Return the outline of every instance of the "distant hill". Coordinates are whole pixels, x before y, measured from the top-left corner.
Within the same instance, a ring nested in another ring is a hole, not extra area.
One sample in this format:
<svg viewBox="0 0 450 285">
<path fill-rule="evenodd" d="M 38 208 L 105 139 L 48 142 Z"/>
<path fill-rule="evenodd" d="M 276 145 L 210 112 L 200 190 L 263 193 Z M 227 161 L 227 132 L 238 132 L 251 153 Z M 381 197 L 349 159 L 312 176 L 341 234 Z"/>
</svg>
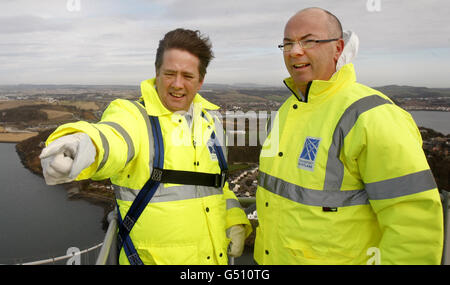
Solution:
<svg viewBox="0 0 450 285">
<path fill-rule="evenodd" d="M 285 87 L 252 86 L 231 85 L 217 84 L 205 84 L 199 92 L 203 96 L 208 99 L 219 104 L 220 102 L 226 103 L 239 102 L 243 103 L 246 102 L 263 103 L 273 101 L 281 103 L 291 95 L 290 91 Z"/>
<path fill-rule="evenodd" d="M 390 85 L 385 86 L 375 87 L 372 88 L 380 91 L 386 95 L 390 97 L 405 98 L 422 98 L 433 97 L 435 98 L 440 97 L 450 97 L 450 88 L 438 88 L 416 87 L 408 86 Z"/>
<path fill-rule="evenodd" d="M 292 93 L 284 86 L 274 87 L 258 85 L 236 85 L 214 84 L 205 84 L 200 93 L 208 99 L 218 102 L 226 101 L 257 102 L 274 101 L 280 103 L 284 102 Z M 391 85 L 384 86 L 372 87 L 391 98 L 397 99 L 408 98 L 416 99 L 421 98 L 431 98 L 429 99 L 445 98 L 447 103 L 450 98 L 450 88 L 434 88 Z"/>
<path fill-rule="evenodd" d="M 200 91 L 204 97 L 218 104 L 223 103 L 230 103 L 232 104 L 240 102 L 244 103 L 253 102 L 257 103 L 272 102 L 282 103 L 292 94 L 284 85 L 276 86 L 270 86 L 258 84 L 225 84 L 205 83 Z M 23 95 L 49 96 L 56 95 L 85 95 L 89 93 L 107 97 L 121 97 L 127 94 L 136 96 L 140 96 L 140 87 L 133 85 L 78 85 L 68 84 L 64 85 L 52 84 L 21 84 L 17 85 L 0 85 L 0 95 L 18 96 Z M 410 98 L 414 99 L 423 98 L 431 98 L 433 99 L 442 98 L 446 100 L 450 99 L 450 88 L 436 88 L 418 87 L 394 85 L 372 87 L 382 92 L 392 98 Z"/>
</svg>

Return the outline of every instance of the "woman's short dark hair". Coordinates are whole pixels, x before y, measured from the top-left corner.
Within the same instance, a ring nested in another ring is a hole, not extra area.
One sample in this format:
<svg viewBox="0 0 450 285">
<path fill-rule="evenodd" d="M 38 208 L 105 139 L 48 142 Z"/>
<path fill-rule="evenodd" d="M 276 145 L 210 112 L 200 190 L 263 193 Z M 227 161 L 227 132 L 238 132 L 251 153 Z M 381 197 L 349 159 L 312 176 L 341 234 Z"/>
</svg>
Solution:
<svg viewBox="0 0 450 285">
<path fill-rule="evenodd" d="M 199 59 L 199 68 L 200 80 L 203 80 L 206 73 L 206 70 L 209 63 L 214 56 L 212 50 L 212 46 L 208 37 L 201 34 L 200 31 L 196 30 L 195 31 L 186 29 L 178 28 L 165 34 L 164 38 L 160 42 L 156 53 L 155 66 L 157 74 L 162 64 L 164 52 L 171 49 L 178 49 L 187 51 Z"/>
</svg>

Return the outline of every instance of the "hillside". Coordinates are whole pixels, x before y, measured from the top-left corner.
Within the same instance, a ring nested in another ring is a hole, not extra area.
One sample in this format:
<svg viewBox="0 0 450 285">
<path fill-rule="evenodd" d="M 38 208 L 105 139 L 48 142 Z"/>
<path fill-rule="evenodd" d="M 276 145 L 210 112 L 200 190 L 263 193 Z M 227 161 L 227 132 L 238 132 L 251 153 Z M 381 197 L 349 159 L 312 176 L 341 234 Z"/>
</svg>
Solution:
<svg viewBox="0 0 450 285">
<path fill-rule="evenodd" d="M 140 97 L 139 86 L 114 85 L 108 86 L 100 85 L 0 85 L 0 111 L 12 100 L 30 101 L 35 100 L 46 100 L 50 102 L 64 102 L 64 105 L 71 104 L 75 106 L 84 102 L 95 102 L 101 110 L 111 101 L 118 98 L 129 99 L 136 99 Z M 264 86 L 251 84 L 243 85 L 237 85 L 205 83 L 199 93 L 207 99 L 220 106 L 224 110 L 276 110 L 291 94 L 280 80 L 280 86 Z M 450 88 L 432 88 L 392 85 L 372 87 L 382 92 L 406 109 L 437 109 L 450 112 Z"/>
<path fill-rule="evenodd" d="M 416 87 L 407 86 L 391 85 L 386 86 L 374 87 L 373 88 L 382 92 L 390 97 L 397 98 L 436 98 L 441 97 L 450 98 L 450 88 L 438 88 Z"/>
<path fill-rule="evenodd" d="M 15 141 L 9 136 L 15 136 L 18 142 L 41 133 L 29 143 L 30 148 L 17 148 L 22 153 L 45 140 L 41 136 L 62 123 L 83 120 L 93 122 L 98 120 L 101 116 L 102 111 L 111 100 L 118 98 L 137 99 L 139 95 L 136 86 L 104 86 L 50 85 L 22 85 L 18 86 L 0 86 L 0 140 L 9 141 Z M 286 98 L 290 96 L 290 91 L 285 87 L 252 86 L 213 84 L 205 84 L 200 92 L 204 97 L 222 107 L 222 111 L 235 110 L 246 111 L 250 110 L 261 111 L 276 110 Z M 391 85 L 376 88 L 392 98 L 404 108 L 426 108 L 433 107 L 450 109 L 450 88 L 430 88 Z M 441 188 L 450 189 L 448 174 L 450 167 L 448 163 L 448 145 L 449 137 L 421 128 L 424 139 L 424 149 Z M 258 163 L 260 146 L 250 146 L 229 146 L 228 151 L 229 164 L 238 163 Z M 35 159 L 34 163 L 39 169 L 40 165 Z M 245 129 L 248 138 L 248 124 Z M 37 155 L 30 153 L 29 158 Z M 432 133 L 432 138 L 426 137 Z"/>
<path fill-rule="evenodd" d="M 237 106 L 243 111 L 252 110 L 276 110 L 292 94 L 285 86 L 275 87 L 260 86 L 250 87 L 227 85 L 206 85 L 200 93 L 207 99 L 221 106 L 226 110 L 232 109 Z M 450 111 L 450 88 L 433 88 L 391 85 L 386 86 L 374 87 L 373 88 L 383 93 L 392 99 L 400 106 L 408 110 L 431 110 Z"/>
</svg>

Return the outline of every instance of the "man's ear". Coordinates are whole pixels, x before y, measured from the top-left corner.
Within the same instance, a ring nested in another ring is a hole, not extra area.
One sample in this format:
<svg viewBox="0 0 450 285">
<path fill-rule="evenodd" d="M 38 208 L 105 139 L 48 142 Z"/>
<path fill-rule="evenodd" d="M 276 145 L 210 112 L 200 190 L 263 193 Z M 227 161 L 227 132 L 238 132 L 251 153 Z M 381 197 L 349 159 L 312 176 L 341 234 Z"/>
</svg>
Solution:
<svg viewBox="0 0 450 285">
<path fill-rule="evenodd" d="M 336 51 L 334 59 L 336 63 L 337 62 L 342 53 L 344 49 L 344 41 L 342 38 L 340 39 L 336 42 Z"/>
<path fill-rule="evenodd" d="M 197 94 L 200 90 L 204 82 L 204 77 L 200 79 L 199 80 L 199 86 L 197 92 Z"/>
</svg>

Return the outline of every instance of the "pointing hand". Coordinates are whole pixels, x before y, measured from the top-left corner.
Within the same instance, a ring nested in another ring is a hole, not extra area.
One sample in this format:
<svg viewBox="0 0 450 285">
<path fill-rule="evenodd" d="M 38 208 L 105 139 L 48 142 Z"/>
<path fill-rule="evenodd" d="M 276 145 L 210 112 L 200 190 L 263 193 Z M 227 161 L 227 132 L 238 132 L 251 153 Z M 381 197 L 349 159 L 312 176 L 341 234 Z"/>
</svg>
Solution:
<svg viewBox="0 0 450 285">
<path fill-rule="evenodd" d="M 84 133 L 75 133 L 75 134 L 64 136 L 54 141 L 44 148 L 40 156 L 43 173 L 45 180 L 48 185 L 53 185 L 72 181 L 80 174 L 82 170 L 90 166 L 95 161 L 96 153 L 96 149 L 89 136 Z"/>
</svg>

